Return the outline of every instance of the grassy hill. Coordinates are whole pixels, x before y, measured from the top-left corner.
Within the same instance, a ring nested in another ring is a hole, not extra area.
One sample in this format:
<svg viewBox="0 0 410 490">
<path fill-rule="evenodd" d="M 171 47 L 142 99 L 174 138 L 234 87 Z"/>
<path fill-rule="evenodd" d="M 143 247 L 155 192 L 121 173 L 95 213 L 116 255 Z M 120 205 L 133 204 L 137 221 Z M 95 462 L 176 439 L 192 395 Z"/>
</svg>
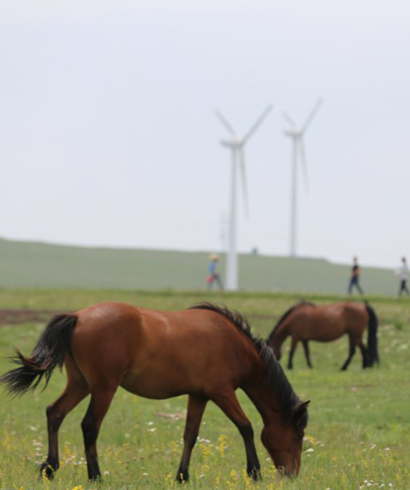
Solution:
<svg viewBox="0 0 410 490">
<path fill-rule="evenodd" d="M 134 249 L 121 249 L 78 247 L 39 243 L 13 241 L 0 239 L 0 287 L 82 288 L 123 289 L 151 289 L 198 290 L 205 289 L 209 252 L 188 252 Z M 331 263 L 324 260 L 316 259 L 277 257 L 257 255 L 239 255 L 240 270 L 239 281 L 241 290 L 258 291 L 278 291 L 308 293 L 345 294 L 350 271 L 350 266 Z M 378 295 L 393 295 L 397 293 L 398 281 L 389 269 L 363 268 L 362 286 L 367 294 Z M 224 261 L 222 256 L 221 273 L 224 278 Z"/>
</svg>

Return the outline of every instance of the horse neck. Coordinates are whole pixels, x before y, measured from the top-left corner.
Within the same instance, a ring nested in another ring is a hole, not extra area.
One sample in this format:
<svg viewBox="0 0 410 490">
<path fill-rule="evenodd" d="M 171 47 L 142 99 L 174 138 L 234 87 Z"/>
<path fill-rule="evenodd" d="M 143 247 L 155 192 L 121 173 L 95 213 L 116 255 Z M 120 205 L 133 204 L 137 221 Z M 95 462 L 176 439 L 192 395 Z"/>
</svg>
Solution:
<svg viewBox="0 0 410 490">
<path fill-rule="evenodd" d="M 270 343 L 273 348 L 280 349 L 283 343 L 290 334 L 290 327 L 288 319 L 285 319 L 283 323 L 279 325 L 274 335 L 273 334 L 270 340 Z"/>
<path fill-rule="evenodd" d="M 272 386 L 267 385 L 266 376 L 266 369 L 261 359 L 260 365 L 255 370 L 254 374 L 250 383 L 242 388 L 251 400 L 262 417 L 265 427 L 276 423 L 283 418 L 284 414 L 283 402 L 281 400 L 281 393 L 279 393 L 279 389 L 275 390 Z M 289 384 L 289 389 L 293 391 Z"/>
</svg>

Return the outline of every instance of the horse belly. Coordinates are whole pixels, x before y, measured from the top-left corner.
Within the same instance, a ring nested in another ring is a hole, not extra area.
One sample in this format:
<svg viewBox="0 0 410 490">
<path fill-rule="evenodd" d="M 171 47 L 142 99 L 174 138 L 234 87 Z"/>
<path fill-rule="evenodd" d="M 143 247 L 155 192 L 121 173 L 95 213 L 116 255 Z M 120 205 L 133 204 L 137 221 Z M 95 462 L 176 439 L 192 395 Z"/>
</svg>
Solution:
<svg viewBox="0 0 410 490">
<path fill-rule="evenodd" d="M 143 397 L 155 399 L 164 399 L 190 393 L 193 394 L 203 394 L 206 389 L 206 381 L 209 377 L 209 371 L 205 365 L 201 366 L 201 363 L 185 363 L 180 358 L 177 363 L 171 358 L 168 363 L 166 359 L 162 358 L 160 363 L 158 360 L 144 366 L 136 365 L 132 366 L 125 374 L 120 384 L 123 388 L 132 393 Z"/>
<path fill-rule="evenodd" d="M 120 385 L 125 389 L 133 394 L 147 398 L 156 399 L 165 399 L 185 394 L 194 390 L 194 387 L 188 388 L 186 383 L 180 382 L 175 382 L 175 380 L 171 380 L 166 376 L 156 376 L 151 373 L 149 376 L 141 375 L 130 372 L 128 372 L 124 377 Z"/>
<path fill-rule="evenodd" d="M 329 331 L 323 331 L 319 333 L 313 332 L 311 336 L 305 340 L 311 340 L 321 342 L 329 342 L 334 341 L 341 337 L 344 333 L 343 331 L 327 330 Z"/>
<path fill-rule="evenodd" d="M 306 321 L 304 322 L 298 322 L 294 327 L 292 331 L 292 337 L 298 340 L 326 342 L 334 341 L 340 337 L 345 333 L 342 328 L 334 327 L 333 325 L 322 322 L 316 322 Z"/>
</svg>

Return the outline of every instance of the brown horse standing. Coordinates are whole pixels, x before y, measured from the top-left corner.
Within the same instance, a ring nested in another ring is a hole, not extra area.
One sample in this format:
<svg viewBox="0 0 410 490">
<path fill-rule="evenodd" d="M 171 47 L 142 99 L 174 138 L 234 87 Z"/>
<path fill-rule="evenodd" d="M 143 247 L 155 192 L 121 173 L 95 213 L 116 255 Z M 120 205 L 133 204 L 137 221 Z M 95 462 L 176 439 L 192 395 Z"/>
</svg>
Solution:
<svg viewBox="0 0 410 490">
<path fill-rule="evenodd" d="M 6 383 L 11 393 L 23 393 L 36 387 L 44 376 L 48 383 L 55 366 L 66 364 L 67 386 L 61 396 L 47 408 L 49 453 L 40 470 L 51 478 L 59 466 L 58 445 L 58 430 L 66 415 L 90 393 L 91 400 L 82 424 L 89 479 L 100 479 L 96 444 L 102 421 L 119 386 L 134 394 L 151 399 L 162 399 L 189 394 L 183 452 L 177 475 L 179 481 L 187 481 L 190 456 L 198 434 L 202 416 L 208 401 L 212 400 L 237 427 L 244 441 L 247 461 L 247 472 L 254 480 L 260 477 L 260 467 L 255 448 L 252 426 L 242 409 L 235 394 L 237 388 L 244 390 L 261 414 L 264 424 L 261 438 L 276 467 L 288 475 L 296 475 L 299 471 L 304 430 L 307 424 L 307 402 L 303 404 L 295 394 L 272 350 L 265 342 L 252 336 L 249 325 L 240 314 L 206 303 L 181 312 L 166 312 L 143 309 L 120 303 L 101 303 L 73 314 L 58 316 L 51 320 L 38 341 L 30 357 L 24 357 L 20 352 L 14 360 L 20 366 L 2 376 L 1 381 Z"/>
<path fill-rule="evenodd" d="M 291 336 L 291 346 L 289 355 L 288 368 L 293 369 L 293 358 L 298 342 L 301 341 L 304 349 L 307 365 L 312 368 L 308 342 L 311 340 L 323 342 L 328 342 L 336 340 L 346 333 L 349 338 L 349 355 L 341 369 L 346 370 L 358 346 L 361 350 L 363 361 L 363 368 L 372 367 L 375 362 L 379 363 L 379 359 L 377 343 L 377 331 L 378 321 L 374 310 L 368 303 L 362 304 L 350 302 L 319 306 L 304 301 L 295 305 L 285 312 L 272 331 L 267 340 L 268 345 L 272 346 L 277 359 L 281 359 L 281 346 L 287 337 Z M 363 343 L 363 337 L 366 326 L 368 330 L 368 344 L 367 349 Z"/>
</svg>

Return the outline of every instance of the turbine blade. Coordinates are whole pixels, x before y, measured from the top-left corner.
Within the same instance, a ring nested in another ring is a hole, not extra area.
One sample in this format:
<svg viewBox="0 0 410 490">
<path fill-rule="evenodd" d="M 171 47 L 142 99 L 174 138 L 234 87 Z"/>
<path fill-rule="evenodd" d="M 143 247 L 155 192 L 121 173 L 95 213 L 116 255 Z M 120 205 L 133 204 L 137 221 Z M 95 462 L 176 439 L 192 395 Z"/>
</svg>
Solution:
<svg viewBox="0 0 410 490">
<path fill-rule="evenodd" d="M 249 205 L 247 189 L 246 171 L 244 151 L 243 146 L 240 150 L 239 164 L 240 166 L 242 185 L 244 203 L 244 207 L 245 213 L 246 218 L 249 218 Z"/>
<path fill-rule="evenodd" d="M 299 145 L 301 160 L 302 171 L 305 185 L 306 192 L 309 193 L 308 171 L 307 168 L 306 155 L 304 145 L 303 137 L 302 136 L 299 140 Z"/>
<path fill-rule="evenodd" d="M 302 133 L 304 133 L 312 121 L 318 110 L 323 102 L 323 99 L 320 98 L 316 103 L 313 109 L 307 119 L 302 128 Z"/>
<path fill-rule="evenodd" d="M 273 106 L 269 105 L 251 128 L 242 139 L 242 142 L 245 143 L 252 135 L 260 125 L 262 123 L 265 118 L 273 108 Z"/>
<path fill-rule="evenodd" d="M 296 126 L 296 125 L 292 119 L 288 114 L 284 112 L 282 115 L 283 115 L 283 116 L 288 122 L 291 126 L 295 128 Z"/>
<path fill-rule="evenodd" d="M 224 116 L 216 109 L 214 109 L 214 111 L 216 115 L 221 122 L 228 130 L 231 134 L 232 136 L 236 136 L 236 134 L 233 128 Z"/>
</svg>

